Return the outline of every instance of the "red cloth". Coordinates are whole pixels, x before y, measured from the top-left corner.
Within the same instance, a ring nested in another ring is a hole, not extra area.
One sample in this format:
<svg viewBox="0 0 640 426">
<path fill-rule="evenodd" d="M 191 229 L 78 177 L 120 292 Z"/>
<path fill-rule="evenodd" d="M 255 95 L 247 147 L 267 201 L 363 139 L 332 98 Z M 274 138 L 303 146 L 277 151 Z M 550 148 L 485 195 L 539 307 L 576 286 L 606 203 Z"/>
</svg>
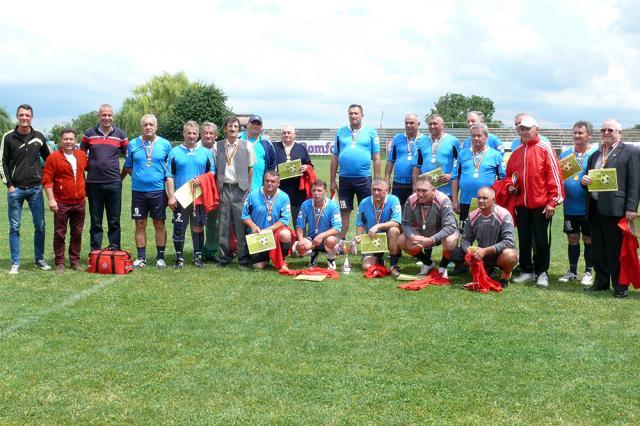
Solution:
<svg viewBox="0 0 640 426">
<path fill-rule="evenodd" d="M 513 185 L 512 179 L 509 175 L 502 180 L 498 180 L 493 183 L 492 186 L 496 194 L 496 204 L 508 210 L 512 217 L 514 222 L 514 226 L 517 226 L 517 220 L 515 208 L 515 197 L 510 194 L 507 189 L 509 185 Z"/>
<path fill-rule="evenodd" d="M 374 278 L 382 278 L 390 274 L 391 271 L 383 265 L 377 264 L 371 266 L 368 270 L 364 272 L 364 276 L 369 279 Z"/>
<path fill-rule="evenodd" d="M 291 246 L 283 256 L 282 249 L 282 245 L 279 238 L 280 233 L 287 229 L 291 232 L 290 228 L 285 226 L 281 226 L 273 231 L 276 247 L 275 249 L 269 251 L 269 256 L 275 268 L 279 270 L 288 264 L 284 261 L 284 257 L 291 254 Z"/>
<path fill-rule="evenodd" d="M 301 275 L 323 275 L 331 279 L 339 279 L 340 276 L 338 272 L 334 270 L 330 270 L 325 268 L 315 267 L 302 270 L 281 270 L 278 272 L 282 275 L 294 276 Z"/>
<path fill-rule="evenodd" d="M 637 253 L 639 245 L 637 238 L 631 231 L 625 216 L 619 220 L 618 225 L 617 225 L 622 232 L 623 238 L 619 257 L 620 267 L 620 271 L 619 280 L 621 285 L 626 285 L 633 284 L 634 288 L 640 288 L 640 261 Z"/>
<path fill-rule="evenodd" d="M 219 200 L 219 196 L 215 176 L 215 174 L 209 172 L 198 176 L 202 193 L 202 194 L 194 200 L 194 205 L 204 205 L 207 213 L 218 208 Z"/>
<path fill-rule="evenodd" d="M 74 176 L 71 164 L 70 164 L 61 149 L 48 156 L 44 166 L 43 173 L 41 181 L 44 188 L 52 188 L 54 195 L 55 201 L 65 204 L 71 204 L 84 203 L 85 193 L 85 180 L 84 173 L 87 168 L 88 163 L 87 156 L 84 151 L 74 149 L 73 154 L 76 159 L 76 175 Z"/>
<path fill-rule="evenodd" d="M 304 190 L 306 193 L 306 198 L 308 199 L 312 197 L 311 190 L 311 186 L 314 181 L 318 179 L 313 168 L 311 165 L 307 165 L 307 168 L 300 178 L 299 190 Z"/>
<path fill-rule="evenodd" d="M 501 292 L 503 289 L 500 283 L 488 276 L 484 267 L 484 262 L 473 257 L 473 253 L 470 252 L 465 255 L 465 261 L 469 264 L 472 275 L 472 282 L 464 285 L 464 288 L 468 290 L 486 293 L 490 291 Z"/>
<path fill-rule="evenodd" d="M 432 269 L 426 277 L 421 279 L 412 281 L 407 283 L 396 286 L 401 289 L 416 291 L 421 290 L 431 285 L 446 286 L 451 284 L 448 278 L 444 278 L 437 269 Z"/>
</svg>

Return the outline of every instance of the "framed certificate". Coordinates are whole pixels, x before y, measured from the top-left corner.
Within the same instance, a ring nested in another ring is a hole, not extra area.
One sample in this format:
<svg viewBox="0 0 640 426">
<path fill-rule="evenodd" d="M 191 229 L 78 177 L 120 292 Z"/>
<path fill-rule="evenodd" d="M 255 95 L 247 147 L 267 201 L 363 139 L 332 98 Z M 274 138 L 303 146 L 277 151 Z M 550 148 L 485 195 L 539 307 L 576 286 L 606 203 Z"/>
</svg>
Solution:
<svg viewBox="0 0 640 426">
<path fill-rule="evenodd" d="M 478 208 L 478 202 L 476 197 L 473 197 L 470 202 L 469 213 L 470 213 Z"/>
<path fill-rule="evenodd" d="M 588 176 L 590 177 L 592 182 L 588 186 L 589 191 L 595 192 L 616 191 L 618 190 L 617 177 L 617 173 L 615 168 L 611 168 L 607 169 L 593 169 L 589 170 Z"/>
<path fill-rule="evenodd" d="M 300 159 L 296 159 L 298 160 L 294 160 L 278 164 L 278 172 L 280 176 L 280 179 L 285 179 L 302 176 L 301 170 L 302 164 Z"/>
<path fill-rule="evenodd" d="M 186 208 L 191 205 L 195 199 L 197 199 L 202 193 L 200 186 L 193 186 L 191 179 L 174 192 L 174 196 L 183 208 Z"/>
<path fill-rule="evenodd" d="M 427 176 L 431 181 L 432 185 L 436 188 L 443 186 L 447 184 L 447 182 L 441 182 L 439 177 L 443 175 L 443 173 L 441 167 L 439 167 L 423 174 L 420 176 Z"/>
<path fill-rule="evenodd" d="M 563 180 L 566 180 L 578 174 L 583 170 L 577 161 L 575 154 L 572 153 L 568 156 L 560 160 L 559 159 L 559 164 L 561 172 L 563 176 Z"/>
<path fill-rule="evenodd" d="M 385 232 L 375 234 L 372 239 L 368 234 L 364 234 L 360 235 L 360 249 L 361 253 L 365 254 L 374 253 L 384 253 L 388 252 L 388 247 L 387 236 Z"/>
<path fill-rule="evenodd" d="M 254 254 L 272 250 L 276 248 L 276 245 L 273 233 L 271 230 L 264 230 L 257 234 L 250 234 L 246 235 L 246 240 L 248 248 L 250 254 Z"/>
</svg>

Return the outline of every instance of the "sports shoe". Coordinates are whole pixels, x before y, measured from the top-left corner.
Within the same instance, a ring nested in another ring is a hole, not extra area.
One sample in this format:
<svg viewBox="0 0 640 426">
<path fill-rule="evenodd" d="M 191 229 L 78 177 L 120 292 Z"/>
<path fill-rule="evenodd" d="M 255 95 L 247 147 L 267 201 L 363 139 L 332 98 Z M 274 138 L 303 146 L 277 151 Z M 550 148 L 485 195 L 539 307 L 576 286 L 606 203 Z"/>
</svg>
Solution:
<svg viewBox="0 0 640 426">
<path fill-rule="evenodd" d="M 428 275 L 429 272 L 437 266 L 435 262 L 432 261 L 431 264 L 427 265 L 421 265 L 420 270 L 420 272 L 416 275 L 419 276 L 424 276 Z"/>
<path fill-rule="evenodd" d="M 55 270 L 56 274 L 63 274 L 65 270 L 65 268 L 63 264 L 58 264 L 60 265 L 56 265 Z"/>
<path fill-rule="evenodd" d="M 12 264 L 11 268 L 9 272 L 9 274 L 15 275 L 19 273 L 19 264 Z"/>
<path fill-rule="evenodd" d="M 505 278 L 500 278 L 499 281 L 500 284 L 503 289 L 507 288 L 509 284 L 509 279 Z"/>
<path fill-rule="evenodd" d="M 586 271 L 581 281 L 581 284 L 587 286 L 589 286 L 593 284 L 593 276 L 591 271 Z"/>
<path fill-rule="evenodd" d="M 327 269 L 332 270 L 336 270 L 337 268 L 336 262 L 335 258 L 333 259 L 327 259 Z"/>
<path fill-rule="evenodd" d="M 443 278 L 448 278 L 448 271 L 446 267 L 440 267 L 439 266 L 438 271 L 442 277 Z"/>
<path fill-rule="evenodd" d="M 391 273 L 390 271 L 391 276 L 396 277 L 396 278 L 401 275 L 401 270 L 399 266 L 397 265 L 393 265 L 391 268 Z"/>
<path fill-rule="evenodd" d="M 534 280 L 535 276 L 533 273 L 523 272 L 521 274 L 511 280 L 515 283 L 523 283 L 528 282 Z"/>
<path fill-rule="evenodd" d="M 77 272 L 84 272 L 85 270 L 83 266 L 78 262 L 77 263 L 73 263 L 71 264 L 71 268 Z"/>
<path fill-rule="evenodd" d="M 36 260 L 35 263 L 36 268 L 37 268 L 44 271 L 48 271 L 52 269 L 47 263 L 44 259 L 39 259 L 41 260 Z"/>
<path fill-rule="evenodd" d="M 309 268 L 316 267 L 318 262 L 317 261 L 319 253 L 318 251 L 313 251 L 313 252 L 310 257 L 309 262 Z"/>
<path fill-rule="evenodd" d="M 142 258 L 137 258 L 133 263 L 133 268 L 137 268 L 136 269 L 145 267 L 146 265 L 146 259 Z"/>
<path fill-rule="evenodd" d="M 166 268 L 166 264 L 164 259 L 158 259 L 156 262 L 156 267 L 159 269 L 164 269 Z"/>
<path fill-rule="evenodd" d="M 570 271 L 567 271 L 565 274 L 558 279 L 559 282 L 563 282 L 564 283 L 572 281 L 577 280 L 578 276 L 574 273 Z"/>
<path fill-rule="evenodd" d="M 548 277 L 546 272 L 543 272 L 539 274 L 536 281 L 536 286 L 543 288 L 549 287 L 548 286 Z"/>
<path fill-rule="evenodd" d="M 200 268 L 204 268 L 205 267 L 205 263 L 203 261 L 201 256 L 196 256 L 193 262 L 193 263 L 196 267 Z"/>
<path fill-rule="evenodd" d="M 174 265 L 174 269 L 182 269 L 184 266 L 184 258 L 177 258 Z"/>
</svg>

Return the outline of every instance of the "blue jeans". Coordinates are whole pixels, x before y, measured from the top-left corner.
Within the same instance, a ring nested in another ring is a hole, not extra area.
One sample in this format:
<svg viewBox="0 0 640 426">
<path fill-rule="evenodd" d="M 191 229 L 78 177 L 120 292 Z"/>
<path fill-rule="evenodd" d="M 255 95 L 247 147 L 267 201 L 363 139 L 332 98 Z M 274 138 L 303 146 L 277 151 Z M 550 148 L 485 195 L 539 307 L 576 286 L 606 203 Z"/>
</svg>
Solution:
<svg viewBox="0 0 640 426">
<path fill-rule="evenodd" d="M 20 264 L 20 231 L 22 210 L 25 199 L 28 204 L 32 214 L 34 229 L 34 252 L 35 260 L 42 260 L 44 256 L 45 227 L 44 206 L 43 191 L 41 186 L 36 186 L 26 189 L 21 189 L 16 187 L 13 192 L 8 192 L 8 202 L 9 234 L 10 251 L 12 264 Z"/>
</svg>

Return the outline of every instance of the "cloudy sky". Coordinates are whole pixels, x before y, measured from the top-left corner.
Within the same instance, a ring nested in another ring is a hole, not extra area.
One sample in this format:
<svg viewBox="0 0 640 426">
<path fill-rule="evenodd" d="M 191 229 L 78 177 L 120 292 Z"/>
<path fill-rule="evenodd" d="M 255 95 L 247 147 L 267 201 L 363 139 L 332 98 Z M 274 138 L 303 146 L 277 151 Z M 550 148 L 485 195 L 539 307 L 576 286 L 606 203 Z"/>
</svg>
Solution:
<svg viewBox="0 0 640 426">
<path fill-rule="evenodd" d="M 599 123 L 608 116 L 619 118 L 625 125 L 640 123 L 640 9 L 631 0 L 473 1 L 306 1 L 185 0 L 160 7 L 161 2 L 113 0 L 109 2 L 74 1 L 58 2 L 36 0 L 4 4 L 0 20 L 0 104 L 13 114 L 18 103 L 28 102 L 35 108 L 35 127 L 45 128 L 88 111 L 107 101 L 118 108 L 132 88 L 161 73 L 185 71 L 191 80 L 217 84 L 228 95 L 230 108 L 239 113 L 260 113 L 268 128 L 290 123 L 298 127 L 337 127 L 346 124 L 346 105 L 361 102 L 370 125 L 389 127 L 401 127 L 403 114 L 410 112 L 427 113 L 439 96 L 449 92 L 486 96 L 495 101 L 496 117 L 511 125 L 514 113 L 529 111 L 545 126 L 566 126 L 581 118 Z"/>
</svg>

